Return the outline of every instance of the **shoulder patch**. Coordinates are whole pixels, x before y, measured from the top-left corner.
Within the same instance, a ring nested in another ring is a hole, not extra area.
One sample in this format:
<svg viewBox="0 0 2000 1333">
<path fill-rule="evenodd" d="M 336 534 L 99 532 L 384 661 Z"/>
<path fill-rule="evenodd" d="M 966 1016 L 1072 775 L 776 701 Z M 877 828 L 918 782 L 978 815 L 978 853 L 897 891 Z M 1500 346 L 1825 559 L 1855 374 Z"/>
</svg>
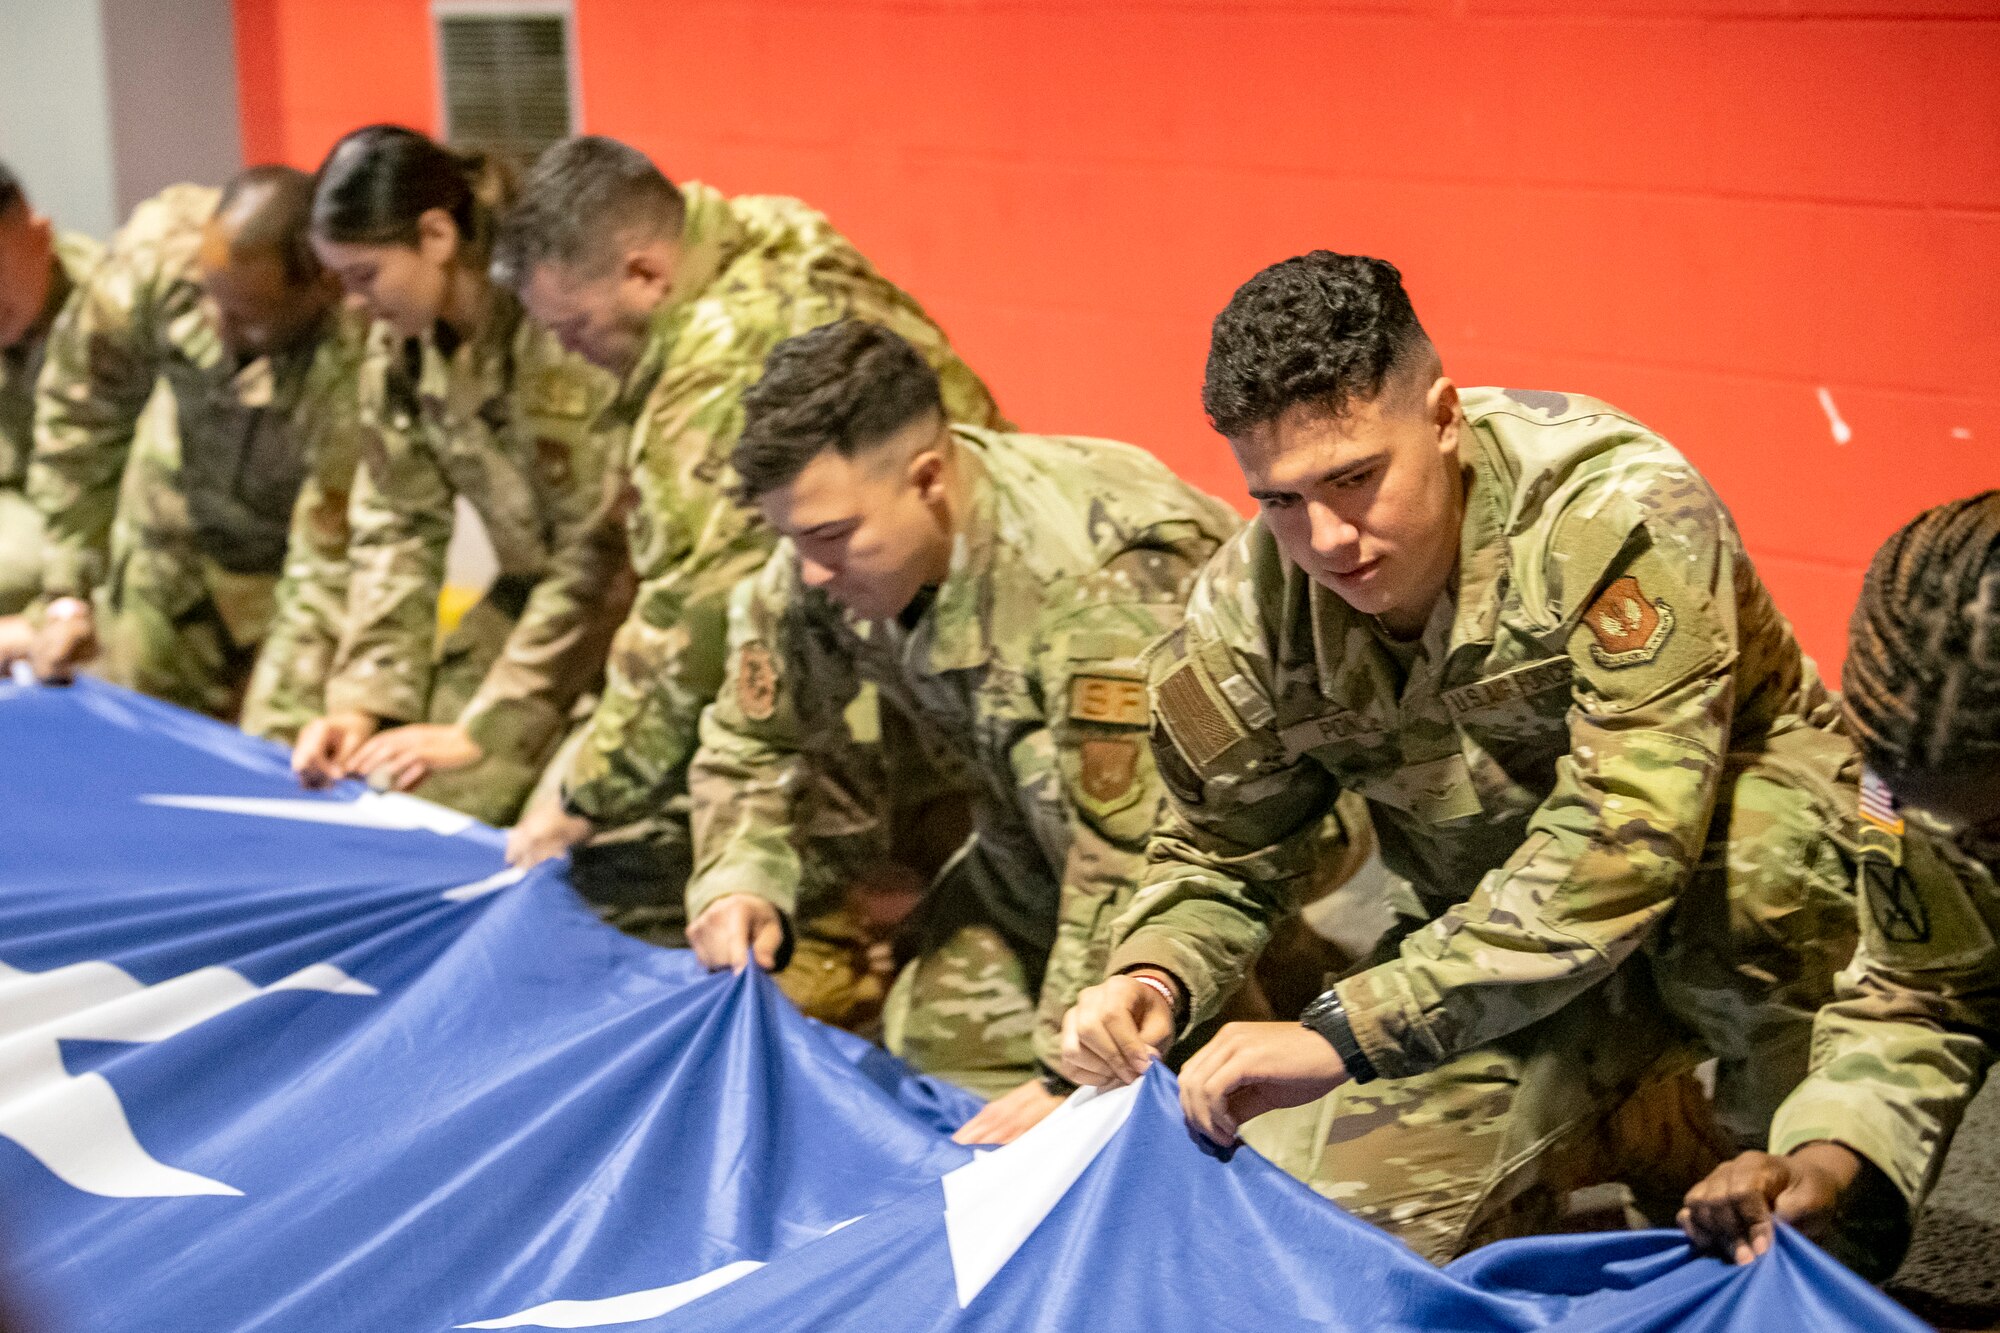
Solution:
<svg viewBox="0 0 2000 1333">
<path fill-rule="evenodd" d="M 1102 674 L 1080 673 L 1071 677 L 1069 684 L 1068 717 L 1073 720 L 1121 726 L 1144 727 L 1149 724 L 1149 707 L 1144 684 L 1139 680 Z"/>
<path fill-rule="evenodd" d="M 776 666 L 769 649 L 759 643 L 751 643 L 745 647 L 740 655 L 738 667 L 738 703 L 745 717 L 753 721 L 768 721 L 775 713 L 778 683 Z"/>
<path fill-rule="evenodd" d="M 1116 803 L 1131 790 L 1137 778 L 1140 754 L 1140 741 L 1136 738 L 1093 738 L 1083 741 L 1080 747 L 1080 785 L 1084 793 L 1094 801 L 1106 804 Z"/>
<path fill-rule="evenodd" d="M 1908 870 L 1903 866 L 1878 857 L 1864 857 L 1862 861 L 1862 877 L 1871 914 L 1882 939 L 1895 944 L 1926 944 L 1932 939 L 1932 925 L 1927 907 Z"/>
<path fill-rule="evenodd" d="M 1864 768 L 1859 789 L 1859 813 L 1862 820 L 1883 833 L 1898 838 L 1904 833 L 1905 825 L 1898 801 L 1887 785 L 1872 770 Z"/>
<path fill-rule="evenodd" d="M 1169 673 L 1158 685 L 1158 706 L 1168 732 L 1194 766 L 1204 768 L 1216 761 L 1247 734 L 1222 703 L 1213 696 L 1203 680 L 1199 666 L 1191 659 Z"/>
<path fill-rule="evenodd" d="M 1590 652 L 1598 664 L 1610 669 L 1651 663 L 1671 636 L 1675 623 L 1674 610 L 1668 602 L 1648 596 L 1635 576 L 1625 574 L 1606 587 L 1582 618 L 1595 640 Z"/>
<path fill-rule="evenodd" d="M 1505 397 L 1533 410 L 1541 411 L 1552 417 L 1561 416 L 1569 410 L 1570 400 L 1566 394 L 1552 391 L 1520 390 L 1510 388 L 1502 391 Z"/>
<path fill-rule="evenodd" d="M 553 490 L 565 490 L 573 478 L 570 446 L 561 440 L 545 435 L 537 437 L 535 444 L 536 464 L 544 480 Z"/>
<path fill-rule="evenodd" d="M 528 410 L 537 415 L 562 418 L 576 418 L 584 416 L 589 411 L 590 397 L 588 387 L 565 368 L 551 367 L 541 371 L 527 400 Z"/>
<path fill-rule="evenodd" d="M 1172 794 L 1185 805 L 1200 806 L 1205 798 L 1205 785 L 1183 755 L 1177 743 L 1161 721 L 1155 720 L 1150 739 L 1151 751 L 1156 769 Z"/>
</svg>

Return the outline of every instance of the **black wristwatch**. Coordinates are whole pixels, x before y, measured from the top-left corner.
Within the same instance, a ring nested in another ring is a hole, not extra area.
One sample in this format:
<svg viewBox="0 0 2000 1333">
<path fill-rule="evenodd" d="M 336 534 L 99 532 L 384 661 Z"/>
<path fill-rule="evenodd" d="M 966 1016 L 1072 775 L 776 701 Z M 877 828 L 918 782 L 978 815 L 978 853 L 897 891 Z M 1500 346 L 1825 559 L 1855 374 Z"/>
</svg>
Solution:
<svg viewBox="0 0 2000 1333">
<path fill-rule="evenodd" d="M 1361 1048 L 1336 990 L 1329 989 L 1309 1004 L 1302 1013 L 1301 1023 L 1321 1036 L 1333 1047 L 1354 1083 L 1366 1083 L 1378 1078 L 1377 1071 Z"/>
</svg>

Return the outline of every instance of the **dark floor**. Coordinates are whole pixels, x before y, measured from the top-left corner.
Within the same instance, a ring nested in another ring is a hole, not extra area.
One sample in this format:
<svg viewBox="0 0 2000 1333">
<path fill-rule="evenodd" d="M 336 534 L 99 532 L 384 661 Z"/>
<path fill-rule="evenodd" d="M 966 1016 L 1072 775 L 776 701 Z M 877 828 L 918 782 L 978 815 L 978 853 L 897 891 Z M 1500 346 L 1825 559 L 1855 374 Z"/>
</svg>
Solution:
<svg viewBox="0 0 2000 1333">
<path fill-rule="evenodd" d="M 1910 1254 L 1887 1290 L 1919 1315 L 1946 1330 L 2000 1330 L 2000 1079 L 1994 1080 L 1978 1098 L 1958 1134 L 1938 1185 L 1921 1216 Z"/>
</svg>

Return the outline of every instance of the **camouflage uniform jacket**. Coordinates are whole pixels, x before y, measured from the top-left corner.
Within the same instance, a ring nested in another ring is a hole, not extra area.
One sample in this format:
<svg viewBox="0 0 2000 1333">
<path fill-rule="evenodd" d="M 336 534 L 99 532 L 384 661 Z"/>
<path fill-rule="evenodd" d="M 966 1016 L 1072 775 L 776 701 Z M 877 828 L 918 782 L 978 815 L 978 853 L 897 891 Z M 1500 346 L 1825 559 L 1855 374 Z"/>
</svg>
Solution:
<svg viewBox="0 0 2000 1333">
<path fill-rule="evenodd" d="M 675 287 L 655 317 L 646 347 L 622 386 L 610 417 L 631 431 L 626 464 L 639 496 L 629 522 L 632 557 L 640 583 L 635 605 L 612 648 L 604 695 L 564 785 L 567 807 L 606 827 L 649 816 L 682 795 L 700 713 L 720 685 L 729 592 L 764 563 L 774 540 L 757 516 L 727 498 L 727 459 L 742 427 L 741 395 L 760 377 L 765 357 L 779 341 L 849 315 L 886 325 L 911 342 L 939 374 L 947 416 L 989 428 L 1004 426 L 991 396 L 916 302 L 888 281 L 820 214 L 792 198 L 728 197 L 692 182 L 683 188 L 688 208 Z"/>
<path fill-rule="evenodd" d="M 44 309 L 26 335 L 13 346 L 0 350 L 0 490 L 23 491 L 32 453 L 36 387 L 53 325 L 75 290 L 82 286 L 101 258 L 102 248 L 90 237 L 63 232 L 54 241 L 53 278 Z"/>
<path fill-rule="evenodd" d="M 1875 809 L 1888 815 L 1889 855 L 1863 856 L 1860 943 L 1834 1003 L 1821 1010 L 1814 1025 L 1813 1072 L 1782 1105 L 1772 1126 L 1771 1151 L 1784 1154 L 1815 1140 L 1835 1140 L 1849 1146 L 1880 1168 L 1909 1203 L 1911 1217 L 1930 1189 L 1955 1129 L 2000 1048 L 2000 842 L 1981 845 L 1971 836 L 1954 838 L 1920 811 L 1900 812 L 1887 803 Z M 1948 873 L 1935 873 L 1926 861 L 1945 861 Z"/>
<path fill-rule="evenodd" d="M 1609 975 L 1667 912 L 1702 854 L 1727 757 L 1792 731 L 1837 724 L 1826 692 L 1749 564 L 1729 516 L 1690 464 L 1646 428 L 1603 403 L 1553 392 L 1467 390 L 1459 456 L 1468 482 L 1455 593 L 1441 598 L 1405 672 L 1373 622 L 1284 559 L 1264 524 L 1253 524 L 1203 573 L 1183 627 L 1149 658 L 1159 765 L 1176 798 L 1149 848 L 1149 867 L 1110 966 L 1159 965 L 1186 983 L 1197 1023 L 1234 987 L 1306 873 L 1321 817 L 1343 789 L 1365 795 L 1386 865 L 1413 885 L 1430 920 L 1403 939 L 1399 955 L 1338 984 L 1354 1037 L 1381 1077 L 1407 1077 L 1530 1024 Z"/>
<path fill-rule="evenodd" d="M 386 720 L 412 721 L 426 718 L 438 629 L 438 605 L 458 496 L 464 496 L 481 518 L 496 554 L 500 574 L 492 594 L 516 620 L 505 647 L 458 721 L 490 753 L 532 760 L 558 735 L 575 700 L 594 684 L 601 666 L 603 617 L 626 560 L 608 437 L 592 427 L 611 390 L 609 378 L 561 350 L 553 337 L 526 318 L 510 294 L 495 288 L 492 310 L 477 336 L 441 348 L 437 333 L 404 341 L 380 324 L 371 335 L 359 394 L 366 434 L 350 507 L 348 618 L 326 697 L 328 712 L 358 710 Z"/>
<path fill-rule="evenodd" d="M 85 595 L 106 579 L 113 550 L 165 550 L 201 568 L 225 621 L 240 644 L 258 641 L 269 613 L 270 581 L 282 568 L 293 510 L 310 482 L 309 506 L 346 491 L 360 443 L 354 392 L 365 333 L 362 323 L 343 312 L 330 313 L 318 334 L 275 355 L 236 365 L 222 343 L 216 316 L 198 281 L 196 258 L 204 226 L 220 199 L 214 188 L 173 186 L 137 208 L 101 264 L 55 324 L 39 389 L 30 495 L 48 520 L 43 589 L 50 595 Z M 158 387 L 171 395 L 145 411 Z"/>
<path fill-rule="evenodd" d="M 1161 796 L 1146 738 L 1147 715 L 1140 656 L 1147 644 L 1176 624 L 1193 574 L 1240 525 L 1233 511 L 1182 483 L 1142 450 L 1103 441 L 1005 434 L 959 426 L 955 431 L 971 501 L 947 577 L 915 625 L 858 621 L 799 581 L 795 553 L 786 543 L 737 595 L 730 621 L 728 681 L 701 722 L 701 748 L 689 775 L 696 822 L 696 871 L 687 891 L 690 918 L 726 893 L 753 893 L 791 912 L 800 875 L 789 799 L 800 784 L 800 754 L 811 732 L 832 729 L 864 681 L 912 723 L 927 768 L 972 795 L 975 831 L 988 865 L 986 911 L 1042 985 L 1036 1055 L 1053 1068 L 1061 1018 L 1079 990 L 1102 975 L 1106 922 L 1132 895 Z"/>
</svg>

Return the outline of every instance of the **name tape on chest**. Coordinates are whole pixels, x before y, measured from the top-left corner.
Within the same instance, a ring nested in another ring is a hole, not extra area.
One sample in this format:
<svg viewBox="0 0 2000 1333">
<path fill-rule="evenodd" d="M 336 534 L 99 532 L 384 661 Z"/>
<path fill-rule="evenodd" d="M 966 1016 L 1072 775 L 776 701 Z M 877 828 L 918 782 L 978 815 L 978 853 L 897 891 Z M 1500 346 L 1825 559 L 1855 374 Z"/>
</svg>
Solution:
<svg viewBox="0 0 2000 1333">
<path fill-rule="evenodd" d="M 1443 692 L 1442 700 L 1448 713 L 1456 722 L 1471 715 L 1523 701 L 1559 689 L 1567 690 L 1571 677 L 1571 662 L 1566 658 L 1556 658 L 1516 669 Z"/>
<path fill-rule="evenodd" d="M 1322 714 L 1285 727 L 1279 734 L 1280 741 L 1290 758 L 1330 744 L 1372 745 L 1386 739 L 1388 731 L 1360 715 L 1342 710 Z"/>
</svg>

